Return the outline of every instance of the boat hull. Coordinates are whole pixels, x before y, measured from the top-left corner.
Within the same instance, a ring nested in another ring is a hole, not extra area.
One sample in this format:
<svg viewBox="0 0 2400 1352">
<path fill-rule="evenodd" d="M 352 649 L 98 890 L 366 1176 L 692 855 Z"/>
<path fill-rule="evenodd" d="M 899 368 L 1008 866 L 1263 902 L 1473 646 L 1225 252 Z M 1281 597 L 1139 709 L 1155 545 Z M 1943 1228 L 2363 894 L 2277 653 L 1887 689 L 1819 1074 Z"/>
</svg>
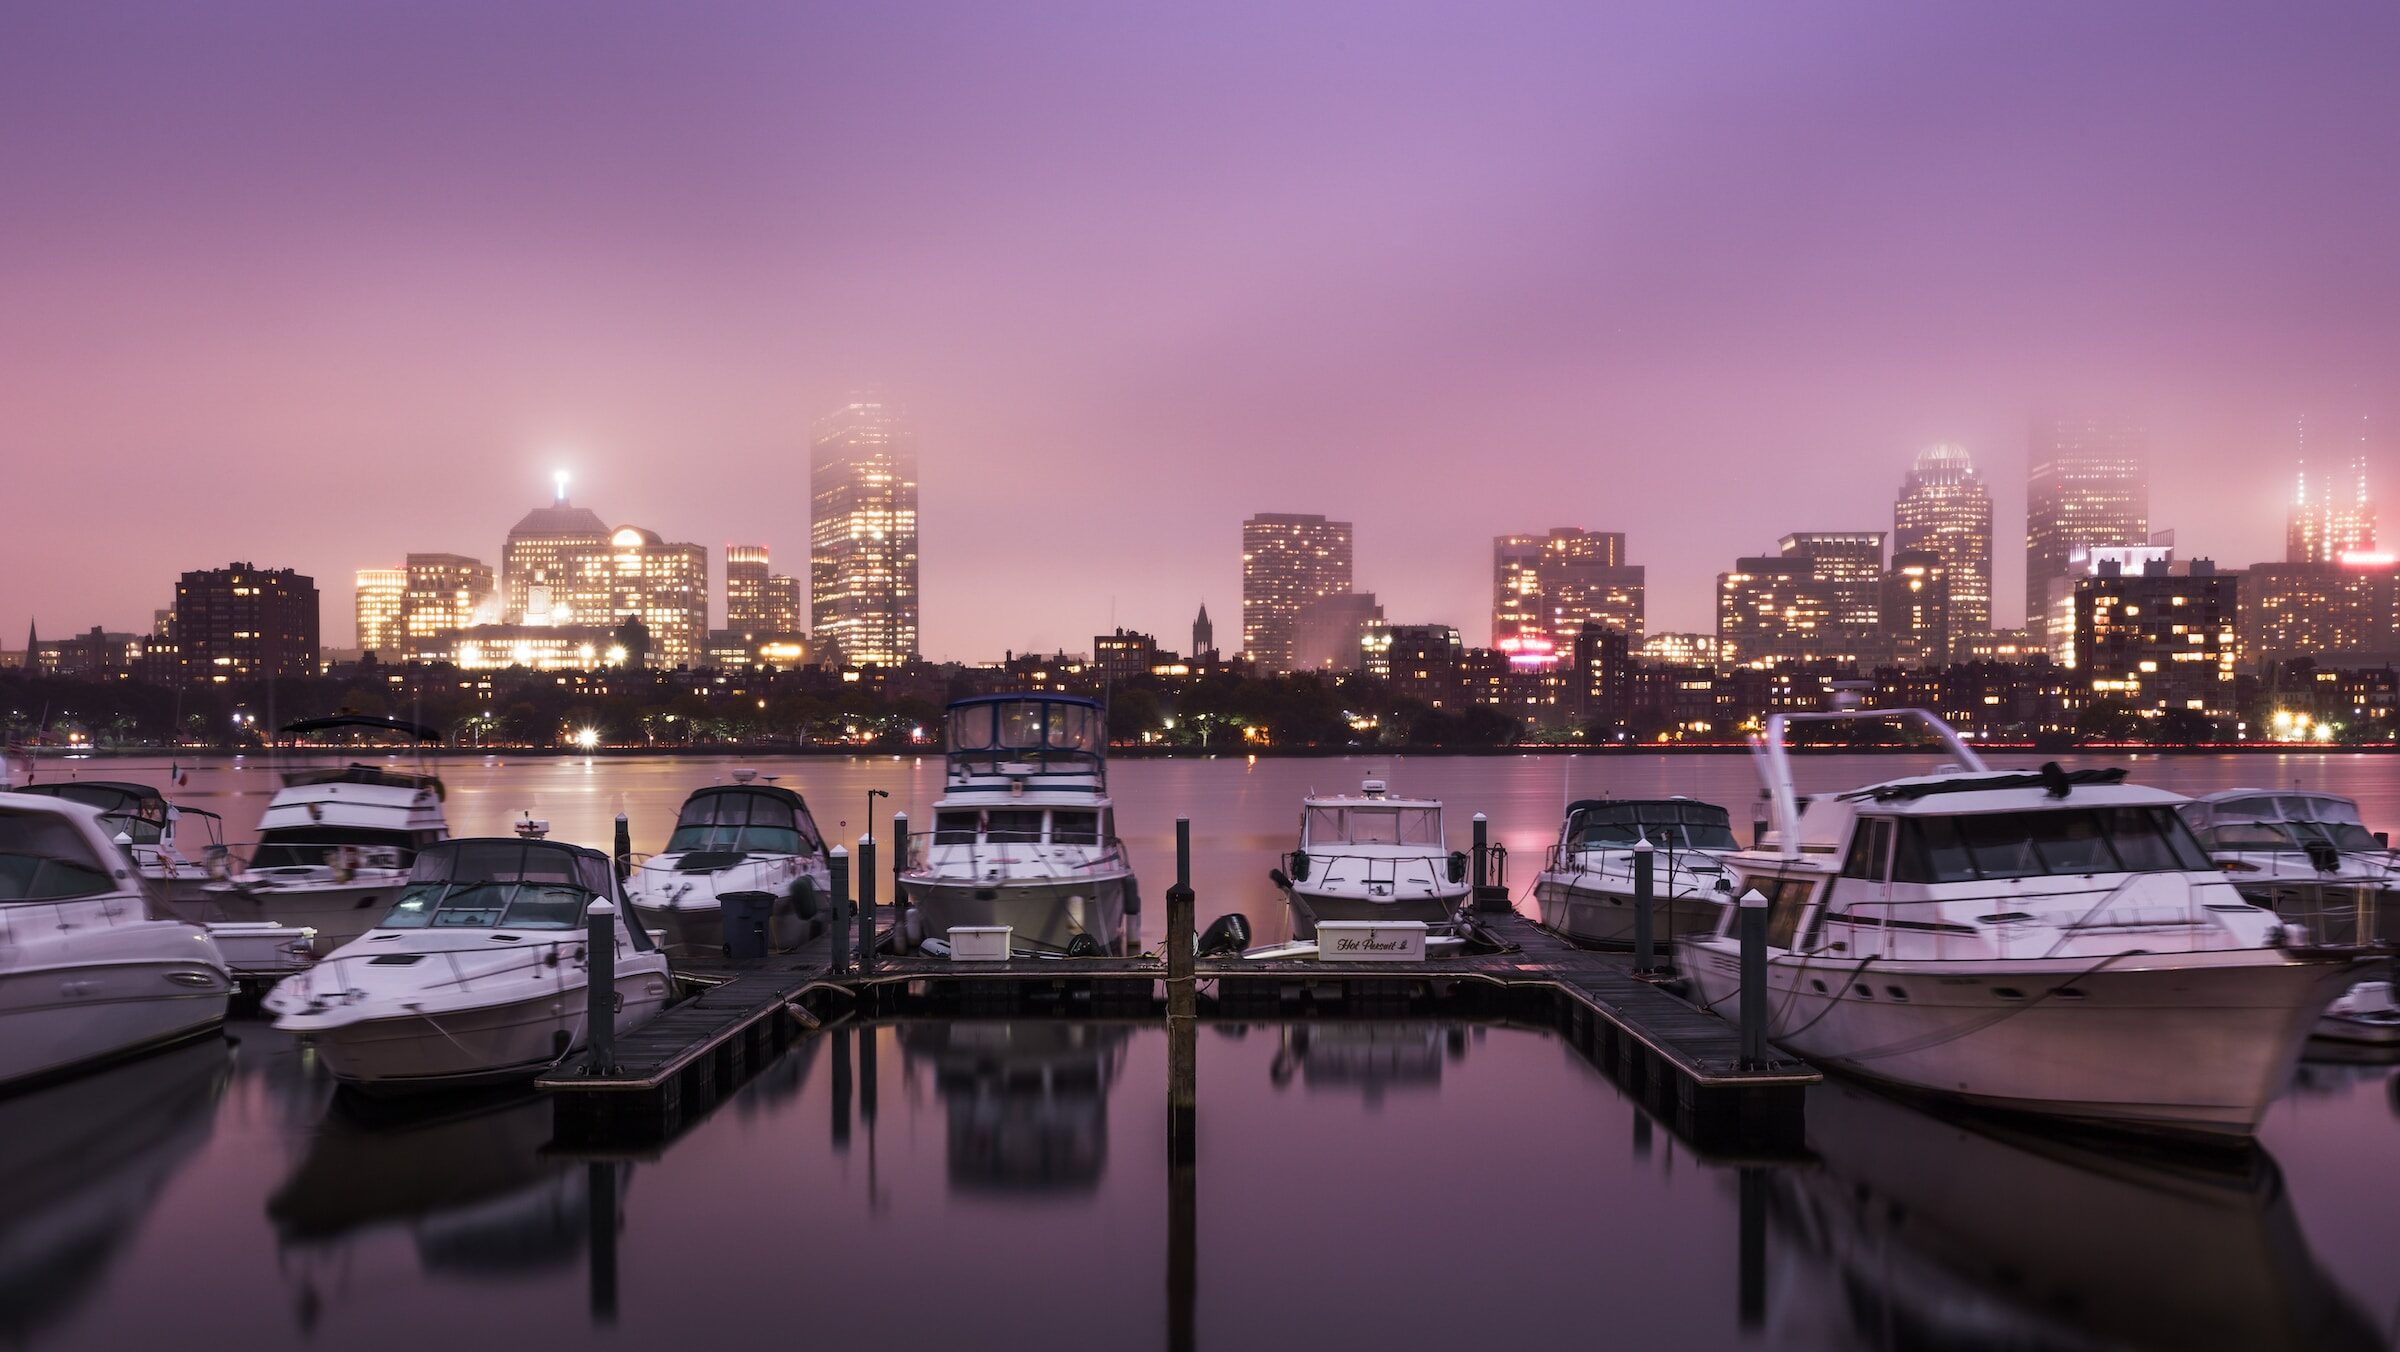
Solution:
<svg viewBox="0 0 2400 1352">
<path fill-rule="evenodd" d="M 529 1079 L 585 1046 L 586 986 L 577 984 L 493 1005 L 330 1022 L 320 1016 L 280 1018 L 276 1026 L 308 1036 L 324 1066 L 337 1078 L 367 1092 L 396 1094 L 468 1087 Z M 664 1007 L 671 989 L 664 967 L 619 973 L 616 982 L 619 999 L 615 1025 L 620 1034 L 642 1024 Z"/>
<path fill-rule="evenodd" d="M 205 904 L 222 913 L 209 919 L 245 923 L 270 923 L 316 930 L 316 952 L 328 953 L 364 935 L 380 921 L 407 884 L 404 873 L 339 883 L 241 888 L 222 884 L 208 890 Z"/>
<path fill-rule="evenodd" d="M 1314 939 L 1319 922 L 1423 923 L 1432 931 L 1446 933 L 1453 929 L 1467 898 L 1465 891 L 1416 896 L 1375 897 L 1346 893 L 1330 893 L 1297 886 L 1284 889 L 1294 940 Z"/>
<path fill-rule="evenodd" d="M 1537 881 L 1534 892 L 1540 924 L 1574 943 L 1596 947 L 1630 949 L 1636 945 L 1636 909 L 1631 892 L 1578 879 L 1579 875 L 1544 873 Z M 1716 934 L 1727 904 L 1714 896 L 1688 894 L 1653 898 L 1653 940 L 1660 947 Z"/>
<path fill-rule="evenodd" d="M 31 968 L 0 973 L 0 1090 L 43 1082 L 212 1033 L 223 1023 L 233 984 L 220 967 L 188 960 L 142 960 Z"/>
<path fill-rule="evenodd" d="M 2247 949 L 2172 955 L 2128 955 L 2114 962 L 2085 955 L 2031 963 L 1987 961 L 1926 962 L 1823 960 L 1778 954 L 1768 962 L 1769 1035 L 1778 1045 L 1823 1067 L 1990 1107 L 2068 1117 L 2132 1129 L 2206 1135 L 2248 1135 L 2287 1082 L 2319 1013 L 2354 972 L 2350 958 Z M 1687 945 L 1683 961 L 1702 1003 L 1732 1018 L 1739 993 L 1738 951 L 1724 940 Z"/>
<path fill-rule="evenodd" d="M 1010 926 L 1015 947 L 1062 952 L 1079 935 L 1090 935 L 1106 953 L 1115 951 L 1124 939 L 1127 895 L 1133 886 L 1132 875 L 1121 873 L 1088 878 L 1011 881 L 904 876 L 902 885 L 926 935 L 939 937 L 955 926 Z"/>
</svg>

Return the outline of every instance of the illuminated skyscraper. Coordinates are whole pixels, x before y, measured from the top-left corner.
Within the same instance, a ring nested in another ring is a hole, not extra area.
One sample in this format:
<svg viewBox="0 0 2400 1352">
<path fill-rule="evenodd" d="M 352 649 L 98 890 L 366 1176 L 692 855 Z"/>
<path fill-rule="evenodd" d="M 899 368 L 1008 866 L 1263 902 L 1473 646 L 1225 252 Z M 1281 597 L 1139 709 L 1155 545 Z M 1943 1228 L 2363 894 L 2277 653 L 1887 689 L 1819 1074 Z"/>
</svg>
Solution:
<svg viewBox="0 0 2400 1352">
<path fill-rule="evenodd" d="M 919 656 L 918 511 L 917 464 L 913 441 L 894 408 L 877 400 L 857 398 L 817 424 L 812 447 L 811 606 L 815 642 L 833 646 L 849 665 L 898 665 Z"/>
<path fill-rule="evenodd" d="M 407 590 L 403 605 L 401 637 L 403 660 L 438 661 L 454 650 L 455 634 L 469 627 L 496 620 L 493 570 L 476 558 L 446 553 L 410 553 L 406 558 Z"/>
<path fill-rule="evenodd" d="M 655 533 L 636 526 L 622 526 L 600 543 L 563 546 L 558 553 L 559 582 L 553 593 L 552 625 L 611 629 L 631 617 L 639 618 L 649 633 L 651 665 L 663 668 L 697 665 L 706 640 L 708 589 L 707 553 L 703 545 L 665 542 Z"/>
<path fill-rule="evenodd" d="M 1895 502 L 1893 545 L 1895 556 L 1904 551 L 1929 551 L 1939 557 L 1947 582 L 1947 631 L 1954 645 L 1990 628 L 1993 537 L 1993 511 L 1990 494 L 1964 447 L 1942 443 L 1918 453 Z M 1936 655 L 1936 662 L 1948 660 L 1947 652 Z"/>
<path fill-rule="evenodd" d="M 509 624 L 550 623 L 561 551 L 572 546 L 605 545 L 610 535 L 606 524 L 590 510 L 572 506 L 566 492 L 566 475 L 559 474 L 553 504 L 530 511 L 510 532 L 504 545 L 502 622 Z"/>
<path fill-rule="evenodd" d="M 1332 521 L 1321 515 L 1261 513 L 1243 522 L 1243 654 L 1263 671 L 1279 672 L 1293 669 L 1296 628 L 1301 608 L 1311 601 L 1353 590 L 1353 529 L 1351 523 Z"/>
<path fill-rule="evenodd" d="M 1935 668 L 1949 663 L 1954 648 L 1953 615 L 1955 597 L 1946 559 L 1931 549 L 1896 550 L 1884 580 L 1880 611 L 1894 664 L 1911 668 Z"/>
<path fill-rule="evenodd" d="M 768 579 L 771 575 L 769 552 L 764 546 L 725 545 L 725 607 L 726 627 L 735 632 L 754 633 L 766 631 Z"/>
<path fill-rule="evenodd" d="M 2363 445 L 2349 458 L 2347 472 L 2338 476 L 2328 472 L 2310 473 L 2306 453 L 2305 418 L 2300 427 L 2302 456 L 2297 474 L 2294 499 L 2287 522 L 2287 564 L 2334 564 L 2355 556 L 2372 555 L 2376 549 L 2375 509 L 2369 498 Z"/>
<path fill-rule="evenodd" d="M 1884 536 L 1882 532 L 1796 532 L 1782 538 L 1780 555 L 1739 558 L 1733 570 L 1718 577 L 1718 642 L 1722 660 L 1739 666 L 1768 667 L 1791 662 L 1837 661 L 1870 664 L 1884 658 L 1886 645 L 1881 624 Z"/>
<path fill-rule="evenodd" d="M 2071 561 L 2079 550 L 2143 547 L 2149 542 L 2145 432 L 2131 425 L 2089 418 L 2047 418 L 2034 423 L 2030 438 L 2026 536 L 2027 626 L 2035 641 L 2054 647 L 2071 641 L 2070 634 L 2054 633 L 2057 622 L 2049 605 L 2053 580 L 2067 578 L 2074 572 Z"/>
<path fill-rule="evenodd" d="M 358 647 L 365 652 L 373 652 L 382 660 L 394 659 L 403 634 L 403 621 L 408 575 L 405 569 L 377 568 L 357 570 L 355 578 L 355 616 Z"/>
<path fill-rule="evenodd" d="M 1547 536 L 1514 535 L 1495 537 L 1492 646 L 1520 664 L 1566 660 L 1584 628 L 1595 625 L 1616 630 L 1638 645 L 1643 635 L 1646 579 L 1644 567 L 1625 563 L 1625 535 L 1617 532 L 1591 532 L 1571 527 L 1551 530 Z"/>
</svg>

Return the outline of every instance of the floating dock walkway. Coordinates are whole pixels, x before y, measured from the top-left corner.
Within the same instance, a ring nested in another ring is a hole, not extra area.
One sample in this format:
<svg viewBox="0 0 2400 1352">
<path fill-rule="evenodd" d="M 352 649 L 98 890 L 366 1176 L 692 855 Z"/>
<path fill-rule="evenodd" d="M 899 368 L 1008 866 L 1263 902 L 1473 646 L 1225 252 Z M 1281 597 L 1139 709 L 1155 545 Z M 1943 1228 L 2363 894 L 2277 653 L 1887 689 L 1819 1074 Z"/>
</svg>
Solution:
<svg viewBox="0 0 2400 1352">
<path fill-rule="evenodd" d="M 1821 1074 L 1789 1060 L 1745 1069 L 1734 1022 L 1703 1012 L 1634 973 L 1632 956 L 1578 949 L 1510 909 L 1485 909 L 1477 920 L 1502 951 L 1410 963 L 1202 958 L 1194 963 L 1193 986 L 1201 1019 L 1276 1021 L 1326 1016 L 1500 1019 L 1553 1029 L 1682 1136 L 1702 1146 L 1758 1152 L 1796 1149 L 1802 1137 L 1802 1094 Z M 1167 1020 L 1168 964 L 1161 958 L 1094 958 L 973 963 L 877 953 L 866 971 L 854 956 L 837 971 L 830 939 L 821 935 L 794 951 L 751 962 L 698 964 L 680 973 L 703 990 L 617 1041 L 609 1073 L 593 1073 L 581 1057 L 542 1077 L 538 1086 L 554 1100 L 558 1143 L 581 1150 L 649 1150 L 688 1127 L 794 1041 L 826 1023 L 853 1018 L 946 1017 L 1128 1017 Z"/>
</svg>

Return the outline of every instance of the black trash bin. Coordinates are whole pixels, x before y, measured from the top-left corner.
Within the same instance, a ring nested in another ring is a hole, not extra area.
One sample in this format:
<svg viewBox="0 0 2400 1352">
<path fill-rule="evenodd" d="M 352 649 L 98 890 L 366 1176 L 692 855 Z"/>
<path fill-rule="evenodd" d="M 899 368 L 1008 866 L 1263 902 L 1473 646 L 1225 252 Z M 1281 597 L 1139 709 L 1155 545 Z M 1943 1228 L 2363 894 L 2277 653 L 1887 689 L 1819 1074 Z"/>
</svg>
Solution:
<svg viewBox="0 0 2400 1352">
<path fill-rule="evenodd" d="M 762 891 L 736 891 L 719 895 L 724 956 L 731 960 L 762 959 L 769 953 L 768 929 L 775 900 L 774 894 Z"/>
</svg>

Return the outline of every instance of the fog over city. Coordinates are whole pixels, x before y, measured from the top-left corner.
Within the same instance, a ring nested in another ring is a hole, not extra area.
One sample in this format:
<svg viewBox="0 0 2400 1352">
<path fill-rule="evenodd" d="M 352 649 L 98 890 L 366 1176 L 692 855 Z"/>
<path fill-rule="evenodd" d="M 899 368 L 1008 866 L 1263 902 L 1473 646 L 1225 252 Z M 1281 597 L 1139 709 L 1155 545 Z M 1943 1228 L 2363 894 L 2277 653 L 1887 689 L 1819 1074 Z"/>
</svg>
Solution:
<svg viewBox="0 0 2400 1352">
<path fill-rule="evenodd" d="M 2201 9 L 2183 4 L 1948 6 L 1221 4 L 1175 11 L 1112 4 L 327 6 L 298 2 L 0 9 L 0 453 L 11 490 L 0 626 L 145 630 L 182 571 L 246 559 L 319 579 L 329 645 L 348 641 L 352 572 L 427 550 L 497 558 L 504 534 L 570 470 L 575 504 L 679 542 L 767 544 L 781 569 L 806 572 L 810 425 L 861 387 L 908 409 L 921 466 L 922 651 L 937 660 L 1089 644 L 1113 623 L 1178 635 L 1204 598 L 1223 624 L 1240 612 L 1240 522 L 1255 512 L 1322 512 L 1356 524 L 1356 580 L 1394 621 L 1452 622 L 1478 642 L 1491 608 L 1493 536 L 1571 526 L 1626 533 L 1655 631 L 1712 628 L 1715 575 L 1792 531 L 1891 530 L 1893 495 L 1919 449 L 1964 445 L 1994 491 L 1993 621 L 2020 619 L 2027 425 L 2038 412 L 2079 409 L 2149 429 L 2151 523 L 2232 568 L 2281 557 L 2299 419 L 2366 441 L 2377 495 L 2400 496 L 2397 9 L 2379 4 Z"/>
</svg>

